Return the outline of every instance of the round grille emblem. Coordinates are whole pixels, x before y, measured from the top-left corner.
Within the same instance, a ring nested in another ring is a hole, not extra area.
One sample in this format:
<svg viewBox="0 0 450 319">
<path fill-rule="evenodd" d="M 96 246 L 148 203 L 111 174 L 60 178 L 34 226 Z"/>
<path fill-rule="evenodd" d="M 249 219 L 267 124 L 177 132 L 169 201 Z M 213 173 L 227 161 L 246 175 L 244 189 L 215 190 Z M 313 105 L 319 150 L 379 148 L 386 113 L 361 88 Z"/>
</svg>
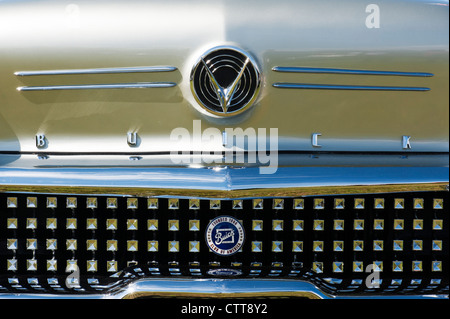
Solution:
<svg viewBox="0 0 450 319">
<path fill-rule="evenodd" d="M 219 255 L 226 256 L 232 255 L 238 252 L 241 248 L 244 242 L 245 238 L 244 228 L 238 220 L 229 216 L 221 216 L 212 220 L 207 227 L 205 235 L 207 244 L 211 251 Z"/>
<path fill-rule="evenodd" d="M 191 74 L 191 87 L 195 97 L 200 106 L 210 113 L 221 116 L 229 116 L 238 114 L 250 107 L 255 100 L 260 87 L 260 73 L 255 63 L 252 58 L 242 50 L 231 47 L 218 47 L 210 50 L 201 57 L 194 67 Z"/>
</svg>

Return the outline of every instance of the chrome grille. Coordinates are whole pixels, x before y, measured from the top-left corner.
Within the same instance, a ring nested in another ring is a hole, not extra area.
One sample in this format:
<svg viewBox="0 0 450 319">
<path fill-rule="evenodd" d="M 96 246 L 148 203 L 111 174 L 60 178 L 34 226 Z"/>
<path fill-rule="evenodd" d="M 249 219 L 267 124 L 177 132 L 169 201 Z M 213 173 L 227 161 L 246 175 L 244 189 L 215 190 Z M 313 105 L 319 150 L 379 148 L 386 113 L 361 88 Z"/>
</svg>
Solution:
<svg viewBox="0 0 450 319">
<path fill-rule="evenodd" d="M 447 192 L 422 192 L 416 193 L 374 194 L 288 198 L 221 199 L 151 198 L 116 196 L 29 194 L 0 194 L 0 292 L 93 293 L 110 292 L 136 278 L 177 276 L 201 278 L 214 276 L 208 271 L 215 269 L 233 269 L 239 277 L 300 279 L 312 282 L 326 292 L 334 294 L 371 293 L 397 294 L 448 293 L 448 221 Z M 204 238 L 205 229 L 211 219 L 222 215 L 230 215 L 241 221 L 245 229 L 246 240 L 240 253 L 226 257 L 217 255 L 209 251 Z M 372 274 L 370 268 L 380 271 L 373 289 L 366 285 L 366 278 Z M 71 283 L 66 285 L 68 275 Z"/>
</svg>

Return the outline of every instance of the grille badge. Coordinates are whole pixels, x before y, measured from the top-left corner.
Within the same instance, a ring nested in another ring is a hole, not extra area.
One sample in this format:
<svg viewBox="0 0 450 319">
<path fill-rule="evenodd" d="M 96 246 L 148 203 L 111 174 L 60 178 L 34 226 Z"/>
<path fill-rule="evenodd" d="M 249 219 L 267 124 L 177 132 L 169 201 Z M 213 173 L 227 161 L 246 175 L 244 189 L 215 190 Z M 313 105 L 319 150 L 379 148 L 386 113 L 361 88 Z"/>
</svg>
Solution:
<svg viewBox="0 0 450 319">
<path fill-rule="evenodd" d="M 205 235 L 207 244 L 211 251 L 219 255 L 226 256 L 232 255 L 238 252 L 243 245 L 245 238 L 244 228 L 238 220 L 230 216 L 219 216 L 211 221 L 207 227 Z"/>
<path fill-rule="evenodd" d="M 239 49 L 232 47 L 216 47 L 203 54 L 194 66 L 191 75 L 191 88 L 197 101 L 203 109 L 212 114 L 224 117 L 239 114 L 252 105 L 256 98 L 259 90 L 261 81 L 260 77 L 260 73 L 256 64 L 247 53 Z"/>
</svg>

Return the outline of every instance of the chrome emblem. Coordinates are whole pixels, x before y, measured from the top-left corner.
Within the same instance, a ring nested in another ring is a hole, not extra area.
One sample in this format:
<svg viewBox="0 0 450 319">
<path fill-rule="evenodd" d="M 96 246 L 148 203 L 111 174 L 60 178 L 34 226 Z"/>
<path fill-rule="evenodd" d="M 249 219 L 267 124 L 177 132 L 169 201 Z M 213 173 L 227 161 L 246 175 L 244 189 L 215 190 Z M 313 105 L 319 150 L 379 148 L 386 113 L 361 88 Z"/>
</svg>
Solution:
<svg viewBox="0 0 450 319">
<path fill-rule="evenodd" d="M 205 235 L 207 244 L 211 251 L 222 256 L 228 256 L 237 253 L 241 248 L 245 239 L 245 234 L 244 229 L 240 222 L 233 217 L 227 216 L 219 216 L 211 221 L 207 227 Z"/>
<path fill-rule="evenodd" d="M 216 47 L 204 53 L 192 69 L 191 78 L 191 88 L 197 101 L 201 107 L 210 113 L 220 116 L 231 116 L 241 113 L 252 105 L 257 97 L 261 82 L 260 73 L 256 64 L 250 56 L 242 50 L 232 47 Z"/>
</svg>

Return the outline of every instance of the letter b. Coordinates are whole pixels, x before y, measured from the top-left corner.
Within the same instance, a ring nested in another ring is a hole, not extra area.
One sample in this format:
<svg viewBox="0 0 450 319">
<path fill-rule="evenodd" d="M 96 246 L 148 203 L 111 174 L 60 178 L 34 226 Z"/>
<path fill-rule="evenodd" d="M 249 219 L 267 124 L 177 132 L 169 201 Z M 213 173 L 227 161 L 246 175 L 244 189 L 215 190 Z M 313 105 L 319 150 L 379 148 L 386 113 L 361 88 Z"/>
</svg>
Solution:
<svg viewBox="0 0 450 319">
<path fill-rule="evenodd" d="M 39 148 L 44 148 L 46 145 L 46 138 L 44 134 L 37 134 L 36 137 L 36 147 Z"/>
</svg>

